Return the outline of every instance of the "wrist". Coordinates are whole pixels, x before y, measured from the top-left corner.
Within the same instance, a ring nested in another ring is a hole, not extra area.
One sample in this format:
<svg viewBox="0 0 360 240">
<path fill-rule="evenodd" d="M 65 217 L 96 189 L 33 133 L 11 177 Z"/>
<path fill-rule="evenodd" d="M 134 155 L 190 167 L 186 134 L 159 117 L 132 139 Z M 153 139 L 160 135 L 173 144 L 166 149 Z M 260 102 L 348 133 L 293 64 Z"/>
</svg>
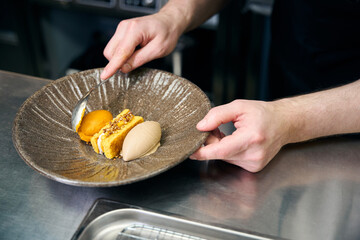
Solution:
<svg viewBox="0 0 360 240">
<path fill-rule="evenodd" d="M 189 26 L 191 21 L 191 17 L 189 13 L 185 11 L 185 9 L 180 6 L 178 6 L 175 4 L 170 4 L 173 2 L 170 2 L 164 6 L 156 15 L 162 19 L 171 26 L 173 27 L 172 32 L 176 33 L 179 36 L 186 32 L 188 27 Z"/>
<path fill-rule="evenodd" d="M 291 143 L 300 142 L 306 140 L 304 133 L 304 121 L 299 104 L 291 98 L 286 98 L 278 100 L 271 102 L 274 107 L 275 114 L 278 115 L 277 121 L 281 128 L 282 138 L 282 144 L 285 145 Z"/>
</svg>

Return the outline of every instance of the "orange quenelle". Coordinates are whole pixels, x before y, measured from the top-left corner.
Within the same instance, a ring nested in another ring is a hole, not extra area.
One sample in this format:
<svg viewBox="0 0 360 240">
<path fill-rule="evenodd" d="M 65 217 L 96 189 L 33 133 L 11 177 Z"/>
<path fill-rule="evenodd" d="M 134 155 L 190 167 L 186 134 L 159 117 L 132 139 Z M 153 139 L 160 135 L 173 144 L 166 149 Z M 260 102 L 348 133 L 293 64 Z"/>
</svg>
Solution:
<svg viewBox="0 0 360 240">
<path fill-rule="evenodd" d="M 109 111 L 105 110 L 96 110 L 87 114 L 83 117 L 81 121 L 78 125 L 76 130 L 78 133 L 81 139 L 82 140 L 86 142 L 90 142 L 92 136 L 96 133 L 100 131 L 100 129 L 113 119 L 112 115 Z"/>
</svg>

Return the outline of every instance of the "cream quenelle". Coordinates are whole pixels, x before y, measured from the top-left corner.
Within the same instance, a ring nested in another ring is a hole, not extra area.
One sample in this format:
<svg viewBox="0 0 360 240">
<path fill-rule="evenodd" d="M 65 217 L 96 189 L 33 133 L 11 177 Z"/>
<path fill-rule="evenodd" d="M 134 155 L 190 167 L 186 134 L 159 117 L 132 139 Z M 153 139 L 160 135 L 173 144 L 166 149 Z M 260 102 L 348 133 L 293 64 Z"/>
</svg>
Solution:
<svg viewBox="0 0 360 240">
<path fill-rule="evenodd" d="M 161 128 L 159 123 L 154 121 L 146 121 L 137 125 L 132 129 L 129 132 L 126 136 L 123 143 L 121 155 L 125 161 L 129 161 L 138 158 L 154 153 L 160 145 L 161 133 Z"/>
</svg>

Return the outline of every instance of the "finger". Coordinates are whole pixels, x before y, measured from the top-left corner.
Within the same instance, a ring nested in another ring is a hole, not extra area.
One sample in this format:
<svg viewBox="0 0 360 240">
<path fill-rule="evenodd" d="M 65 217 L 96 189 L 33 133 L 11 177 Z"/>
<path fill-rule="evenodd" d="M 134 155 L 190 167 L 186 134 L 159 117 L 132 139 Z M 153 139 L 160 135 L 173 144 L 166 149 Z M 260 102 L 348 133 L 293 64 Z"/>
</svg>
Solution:
<svg viewBox="0 0 360 240">
<path fill-rule="evenodd" d="M 127 59 L 126 55 L 114 55 L 110 61 L 105 67 L 102 73 L 101 74 L 101 79 L 106 79 L 110 77 L 115 74 L 116 71 L 120 69 Z"/>
<path fill-rule="evenodd" d="M 103 56 L 104 55 L 106 59 L 110 61 L 114 54 L 120 40 L 120 36 L 116 35 L 114 35 L 107 44 L 103 52 Z"/>
<path fill-rule="evenodd" d="M 103 53 L 106 58 L 110 61 L 115 52 L 116 49 L 119 43 L 124 39 L 127 34 L 126 33 L 128 30 L 127 23 L 126 25 L 125 21 L 121 21 L 123 22 L 120 22 L 114 34 L 106 46 Z"/>
<path fill-rule="evenodd" d="M 122 69 L 122 72 L 126 73 L 139 67 L 145 64 L 146 63 L 158 58 L 162 57 L 166 54 L 172 50 L 173 49 L 169 49 L 163 48 L 164 44 L 155 39 L 151 41 L 148 44 L 134 52 L 127 62 L 126 62 L 130 68 L 131 69 Z"/>
<path fill-rule="evenodd" d="M 238 155 L 243 152 L 246 148 L 246 144 L 243 144 L 245 140 L 241 140 L 236 137 L 232 135 L 222 138 L 220 141 L 216 142 L 214 141 L 213 143 L 200 148 L 192 155 L 193 158 L 199 160 L 206 160 L 215 159 L 232 160 L 235 155 Z"/>
<path fill-rule="evenodd" d="M 113 41 L 109 45 L 108 49 L 106 49 L 107 58 L 110 59 L 108 64 L 105 66 L 104 70 L 101 75 L 102 80 L 112 76 L 116 71 L 124 67 L 124 71 L 127 72 L 131 71 L 131 65 L 123 66 L 134 53 L 137 46 L 144 43 L 144 39 L 140 31 L 131 31 L 126 28 L 128 27 L 118 27 L 117 33 L 114 36 L 110 41 Z M 114 47 L 116 44 L 116 48 Z M 123 36 L 126 35 L 126 37 Z"/>
<path fill-rule="evenodd" d="M 228 122 L 233 121 L 238 117 L 239 113 L 238 109 L 235 109 L 232 103 L 228 103 L 230 104 L 227 104 L 212 108 L 207 114 L 197 125 L 197 129 L 201 131 L 211 131 L 218 127 L 222 124 L 224 124 Z"/>
<path fill-rule="evenodd" d="M 216 129 L 210 133 L 206 140 L 204 144 L 204 146 L 211 144 L 218 143 L 221 139 L 222 138 L 225 136 L 219 129 Z M 196 152 L 192 154 L 189 158 L 192 159 L 196 159 Z"/>
<path fill-rule="evenodd" d="M 130 38 L 120 42 L 108 64 L 105 66 L 104 70 L 101 75 L 102 80 L 103 79 L 107 79 L 107 78 L 112 76 L 115 72 L 123 67 L 123 66 L 128 60 L 134 52 L 136 47 L 139 43 L 140 41 L 138 37 L 135 41 L 135 38 L 130 37 Z M 130 69 L 129 71 L 131 70 L 131 66 L 125 66 L 124 70 L 125 69 Z"/>
</svg>

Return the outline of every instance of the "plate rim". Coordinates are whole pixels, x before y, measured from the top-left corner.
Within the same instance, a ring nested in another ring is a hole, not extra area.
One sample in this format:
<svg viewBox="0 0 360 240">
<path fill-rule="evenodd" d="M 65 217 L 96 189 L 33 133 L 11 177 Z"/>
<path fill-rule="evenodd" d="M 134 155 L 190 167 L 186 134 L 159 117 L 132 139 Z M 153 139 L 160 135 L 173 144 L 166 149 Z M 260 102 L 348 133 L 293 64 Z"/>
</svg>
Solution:
<svg viewBox="0 0 360 240">
<path fill-rule="evenodd" d="M 38 90 L 26 99 L 19 108 L 13 121 L 12 128 L 12 139 L 14 147 L 19 155 L 25 163 L 37 172 L 46 177 L 55 181 L 74 186 L 87 187 L 112 187 L 125 185 L 150 178 L 160 174 L 176 166 L 185 160 L 197 149 L 205 142 L 210 133 L 211 132 L 201 132 L 200 140 L 194 146 L 190 152 L 172 164 L 143 176 L 128 178 L 123 180 L 103 182 L 95 181 L 85 181 L 73 179 L 64 176 L 54 172 L 49 173 L 49 171 L 32 161 L 28 160 L 26 156 L 22 153 L 22 149 L 20 145 L 19 137 L 16 133 L 18 128 L 21 115 L 24 110 L 29 104 L 29 103 L 46 89 L 53 85 L 66 80 L 71 76 L 76 75 L 85 75 L 91 72 L 101 71 L 105 68 L 95 68 L 82 71 L 56 79 L 45 85 Z M 207 95 L 196 84 L 185 78 L 163 70 L 142 67 L 131 71 L 135 73 L 142 71 L 147 72 L 160 72 L 168 74 L 184 81 L 193 86 L 196 91 L 202 95 L 209 111 L 211 108 L 211 103 Z"/>
</svg>

